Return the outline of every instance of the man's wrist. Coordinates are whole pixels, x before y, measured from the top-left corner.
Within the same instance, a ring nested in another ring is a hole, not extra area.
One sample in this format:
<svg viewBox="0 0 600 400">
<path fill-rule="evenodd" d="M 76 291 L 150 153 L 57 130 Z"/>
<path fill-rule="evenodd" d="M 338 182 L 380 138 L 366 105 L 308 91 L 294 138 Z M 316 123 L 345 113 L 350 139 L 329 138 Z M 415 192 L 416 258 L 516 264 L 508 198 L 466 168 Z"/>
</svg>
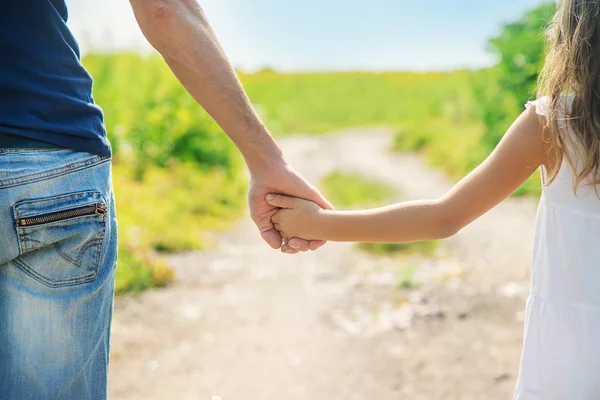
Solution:
<svg viewBox="0 0 600 400">
<path fill-rule="evenodd" d="M 261 176 L 268 175 L 273 172 L 285 168 L 286 164 L 281 151 L 258 150 L 249 154 L 244 154 L 244 158 L 252 176 Z"/>
<path fill-rule="evenodd" d="M 272 170 L 279 169 L 286 165 L 282 152 L 277 143 L 265 128 L 257 132 L 252 132 L 244 135 L 244 141 L 238 145 L 241 152 L 252 175 L 262 175 Z"/>
</svg>

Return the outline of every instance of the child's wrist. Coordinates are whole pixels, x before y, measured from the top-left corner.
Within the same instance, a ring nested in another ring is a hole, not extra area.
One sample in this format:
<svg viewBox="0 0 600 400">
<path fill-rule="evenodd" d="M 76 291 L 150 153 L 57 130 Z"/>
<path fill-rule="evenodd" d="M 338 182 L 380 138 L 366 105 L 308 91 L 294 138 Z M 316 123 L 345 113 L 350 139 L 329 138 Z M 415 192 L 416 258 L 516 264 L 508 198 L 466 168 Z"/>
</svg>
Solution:
<svg viewBox="0 0 600 400">
<path fill-rule="evenodd" d="M 320 240 L 329 240 L 328 235 L 330 230 L 328 229 L 330 226 L 332 218 L 336 211 L 332 210 L 321 209 L 317 215 L 316 220 L 314 225 L 316 228 L 316 233 Z"/>
</svg>

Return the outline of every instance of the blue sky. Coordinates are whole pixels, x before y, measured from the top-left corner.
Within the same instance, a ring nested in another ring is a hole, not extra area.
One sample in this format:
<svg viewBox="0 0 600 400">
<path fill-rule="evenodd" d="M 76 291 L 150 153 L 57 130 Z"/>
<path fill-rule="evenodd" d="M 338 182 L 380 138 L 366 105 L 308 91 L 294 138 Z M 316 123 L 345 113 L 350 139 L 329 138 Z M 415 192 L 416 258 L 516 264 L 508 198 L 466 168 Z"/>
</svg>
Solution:
<svg viewBox="0 0 600 400">
<path fill-rule="evenodd" d="M 256 70 L 267 66 L 286 71 L 313 70 L 439 70 L 488 65 L 494 60 L 485 50 L 487 38 L 497 34 L 501 24 L 518 18 L 524 11 L 548 1 L 540 0 L 307 0 L 300 1 L 281 0 L 199 0 L 228 55 L 236 67 L 245 70 Z M 110 50 L 128 48 L 147 52 L 149 48 L 140 34 L 127 0 L 66 0 L 70 7 L 70 25 L 79 39 L 84 52 L 94 48 Z"/>
</svg>

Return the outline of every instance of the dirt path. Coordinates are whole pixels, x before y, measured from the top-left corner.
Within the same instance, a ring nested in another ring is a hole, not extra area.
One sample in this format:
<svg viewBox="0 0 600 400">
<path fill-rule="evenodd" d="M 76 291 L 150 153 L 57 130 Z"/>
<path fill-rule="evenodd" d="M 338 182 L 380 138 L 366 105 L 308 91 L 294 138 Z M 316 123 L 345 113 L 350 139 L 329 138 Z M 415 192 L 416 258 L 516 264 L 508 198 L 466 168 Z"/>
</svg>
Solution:
<svg viewBox="0 0 600 400">
<path fill-rule="evenodd" d="M 522 309 L 526 294 L 536 201 L 510 199 L 445 243 L 438 258 L 432 260 L 371 258 L 349 244 L 330 244 L 318 252 L 288 257 L 265 247 L 249 220 L 242 221 L 234 231 L 219 236 L 220 248 L 209 252 L 178 255 L 171 258 L 179 280 L 168 288 L 118 300 L 115 308 L 110 393 L 110 399 L 209 399 L 218 394 L 223 400 L 436 399 L 511 399 L 517 373 L 522 331 Z M 288 160 L 309 179 L 315 182 L 334 169 L 359 172 L 397 186 L 403 199 L 434 198 L 444 193 L 452 185 L 439 173 L 425 167 L 418 156 L 389 154 L 391 136 L 382 131 L 360 131 L 328 136 L 292 138 L 282 141 Z M 416 290 L 398 290 L 398 271 L 408 266 L 419 265 L 414 280 L 422 285 Z"/>
</svg>

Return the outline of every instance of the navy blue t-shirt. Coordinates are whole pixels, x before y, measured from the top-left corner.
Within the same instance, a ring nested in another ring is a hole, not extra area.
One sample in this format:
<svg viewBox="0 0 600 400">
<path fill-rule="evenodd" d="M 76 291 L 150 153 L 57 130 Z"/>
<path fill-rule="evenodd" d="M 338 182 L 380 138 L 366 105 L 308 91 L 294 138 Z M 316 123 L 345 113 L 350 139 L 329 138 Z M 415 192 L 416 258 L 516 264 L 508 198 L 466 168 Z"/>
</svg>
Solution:
<svg viewBox="0 0 600 400">
<path fill-rule="evenodd" d="M 79 46 L 67 26 L 67 8 L 64 0 L 9 0 L 2 2 L 0 9 L 0 132 L 20 136 L 102 156 L 112 156 L 111 146 L 106 136 L 102 110 L 94 103 L 92 96 L 92 79 L 80 62 Z"/>
</svg>

